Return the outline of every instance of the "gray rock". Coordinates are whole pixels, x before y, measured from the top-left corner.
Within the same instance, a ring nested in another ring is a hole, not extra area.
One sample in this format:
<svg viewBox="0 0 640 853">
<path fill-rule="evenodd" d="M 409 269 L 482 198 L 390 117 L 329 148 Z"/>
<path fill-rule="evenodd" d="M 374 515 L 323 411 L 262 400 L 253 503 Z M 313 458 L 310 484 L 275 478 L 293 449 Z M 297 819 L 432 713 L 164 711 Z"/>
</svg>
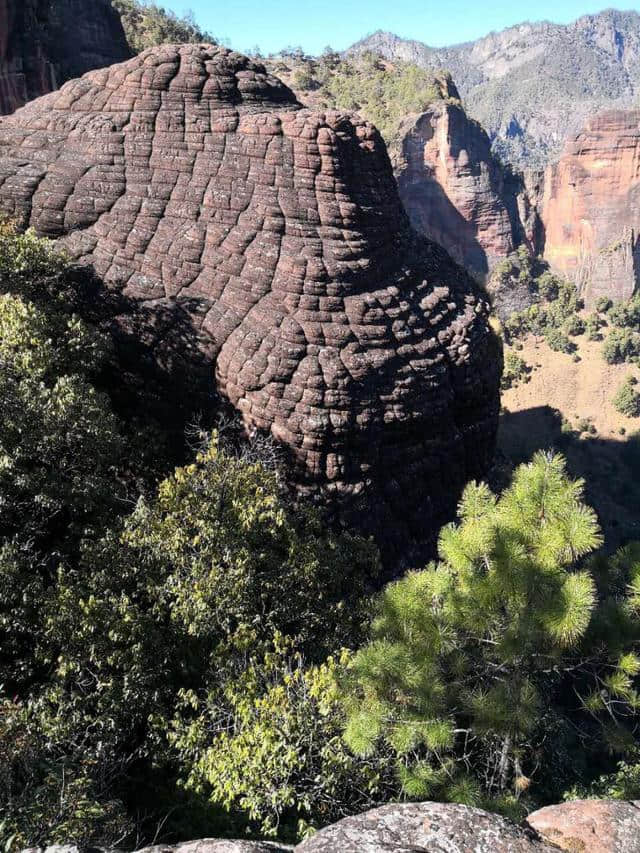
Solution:
<svg viewBox="0 0 640 853">
<path fill-rule="evenodd" d="M 296 853 L 551 853 L 555 848 L 541 842 L 534 832 L 523 829 L 496 815 L 462 805 L 426 802 L 422 803 L 390 804 L 357 816 L 347 818 L 322 830 L 295 848 Z"/>
</svg>

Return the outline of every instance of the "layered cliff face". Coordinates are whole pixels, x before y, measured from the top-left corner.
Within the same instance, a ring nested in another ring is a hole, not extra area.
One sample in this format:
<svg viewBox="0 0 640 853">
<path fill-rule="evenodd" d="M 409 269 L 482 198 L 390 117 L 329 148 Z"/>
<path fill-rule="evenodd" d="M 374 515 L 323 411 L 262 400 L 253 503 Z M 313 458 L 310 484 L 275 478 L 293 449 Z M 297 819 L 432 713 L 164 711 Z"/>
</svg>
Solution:
<svg viewBox="0 0 640 853">
<path fill-rule="evenodd" d="M 628 299 L 636 289 L 640 262 L 640 110 L 604 112 L 591 119 L 583 130 L 568 143 L 560 161 L 546 169 L 541 206 L 545 232 L 545 257 L 553 268 L 576 282 L 589 306 L 600 296 L 607 296 L 615 300 Z"/>
<path fill-rule="evenodd" d="M 218 388 L 242 414 L 248 428 L 268 430 L 287 447 L 298 488 L 333 495 L 381 539 L 406 552 L 408 542 L 429 543 L 441 522 L 451 515 L 464 482 L 482 475 L 492 455 L 497 421 L 500 356 L 487 326 L 487 306 L 468 277 L 440 248 L 413 233 L 400 203 L 384 142 L 369 123 L 337 113 L 318 114 L 302 108 L 291 92 L 256 63 L 222 48 L 206 46 L 163 46 L 110 69 L 94 72 L 33 103 L 0 122 L 0 210 L 57 241 L 69 252 L 135 301 L 189 316 L 215 369 Z"/>
<path fill-rule="evenodd" d="M 32 99 L 52 91 L 63 82 L 95 68 L 103 67 L 131 56 L 119 17 L 108 0 L 58 0 L 54 3 L 49 0 L 0 0 L 0 114 L 8 114 Z"/>
<path fill-rule="evenodd" d="M 513 252 L 516 247 L 524 243 L 533 250 L 536 239 L 535 216 L 528 205 L 522 184 L 514 174 L 507 172 L 492 154 L 490 140 L 480 125 L 468 117 L 459 105 L 441 101 L 433 103 L 422 115 L 408 117 L 401 126 L 401 149 L 395 165 L 400 195 L 414 228 L 440 244 L 477 279 L 484 280 L 495 262 Z"/>
</svg>

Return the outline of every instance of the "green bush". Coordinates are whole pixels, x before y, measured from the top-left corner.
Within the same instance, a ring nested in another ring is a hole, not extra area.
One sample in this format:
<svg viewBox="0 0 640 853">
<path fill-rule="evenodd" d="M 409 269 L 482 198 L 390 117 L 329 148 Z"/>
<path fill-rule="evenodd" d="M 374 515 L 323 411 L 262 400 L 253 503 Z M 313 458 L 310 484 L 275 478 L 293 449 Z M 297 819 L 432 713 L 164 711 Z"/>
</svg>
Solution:
<svg viewBox="0 0 640 853">
<path fill-rule="evenodd" d="M 636 417 L 640 416 L 640 394 L 636 389 L 637 381 L 634 376 L 630 376 L 620 385 L 613 399 L 613 405 L 616 410 L 627 417 Z"/>
<path fill-rule="evenodd" d="M 563 330 L 566 335 L 575 336 L 581 335 L 585 332 L 586 326 L 584 321 L 577 315 L 573 315 L 565 320 L 563 326 Z"/>
<path fill-rule="evenodd" d="M 531 369 L 522 358 L 511 351 L 507 351 L 505 354 L 504 368 L 501 381 L 501 387 L 503 391 L 516 386 L 521 382 L 528 380 Z"/>
<path fill-rule="evenodd" d="M 640 334 L 628 328 L 612 328 L 606 338 L 603 345 L 603 356 L 606 362 L 611 364 L 620 363 L 627 361 L 631 361 L 640 355 Z"/>
<path fill-rule="evenodd" d="M 625 303 L 619 303 L 610 308 L 608 312 L 608 319 L 611 324 L 620 328 L 631 328 L 637 331 L 640 327 L 640 297 L 636 296 Z"/>
<path fill-rule="evenodd" d="M 337 659 L 330 657 L 320 665 L 305 667 L 300 653 L 292 654 L 288 644 L 277 638 L 274 650 L 258 660 L 252 658 L 243 673 L 223 691 L 214 683 L 205 699 L 192 692 L 182 695 L 170 726 L 169 739 L 187 773 L 186 788 L 207 792 L 210 801 L 230 811 L 243 811 L 263 835 L 295 839 L 305 836 L 310 830 L 397 797 L 399 793 L 389 750 L 376 752 L 362 760 L 349 751 L 341 739 L 343 717 L 336 683 L 350 656 L 345 652 Z"/>
<path fill-rule="evenodd" d="M 553 327 L 550 327 L 545 330 L 544 337 L 548 345 L 552 350 L 569 354 L 575 352 L 576 346 L 564 333 L 557 328 Z"/>
<path fill-rule="evenodd" d="M 597 298 L 595 305 L 596 311 L 600 313 L 607 313 L 613 304 L 611 299 L 605 296 Z"/>
</svg>

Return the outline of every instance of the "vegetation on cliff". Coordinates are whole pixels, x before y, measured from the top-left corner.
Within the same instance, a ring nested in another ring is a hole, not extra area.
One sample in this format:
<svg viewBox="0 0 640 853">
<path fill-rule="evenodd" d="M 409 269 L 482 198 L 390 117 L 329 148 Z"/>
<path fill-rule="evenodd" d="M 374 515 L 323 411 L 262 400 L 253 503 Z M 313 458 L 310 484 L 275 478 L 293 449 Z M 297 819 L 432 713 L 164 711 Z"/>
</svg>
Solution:
<svg viewBox="0 0 640 853">
<path fill-rule="evenodd" d="M 216 43 L 217 39 L 210 33 L 200 28 L 191 12 L 179 16 L 154 2 L 146 0 L 112 0 L 114 7 L 120 15 L 127 40 L 132 51 L 138 53 L 153 46 L 165 43 Z"/>
<path fill-rule="evenodd" d="M 481 485 L 469 485 L 460 508 L 460 522 L 440 532 L 440 561 L 385 588 L 371 628 L 367 624 L 380 567 L 373 544 L 330 525 L 316 509 L 287 497 L 274 448 L 265 442 L 241 443 L 227 430 L 199 435 L 190 459 L 167 476 L 146 448 L 154 435 L 117 405 L 106 379 L 115 344 L 84 312 L 68 262 L 46 242 L 6 226 L 0 231 L 0 391 L 4 416 L 0 428 L 0 837 L 8 849 L 59 842 L 122 847 L 161 835 L 172 838 L 255 833 L 297 838 L 334 819 L 391 800 L 429 795 L 513 812 L 583 786 L 617 786 L 616 762 L 626 759 L 635 777 L 640 635 L 638 548 L 583 561 L 602 542 L 596 519 L 558 456 L 541 455 L 516 471 L 512 485 L 498 497 Z"/>
<path fill-rule="evenodd" d="M 425 71 L 414 64 L 402 62 L 388 63 L 373 53 L 364 53 L 356 57 L 345 58 L 328 48 L 318 59 L 309 57 L 301 51 L 284 52 L 281 56 L 267 60 L 267 66 L 294 90 L 301 101 L 314 107 L 356 111 L 377 126 L 388 145 L 396 142 L 400 121 L 409 114 L 422 112 L 434 101 L 446 99 L 459 104 L 458 96 L 449 75 L 444 72 Z"/>
</svg>

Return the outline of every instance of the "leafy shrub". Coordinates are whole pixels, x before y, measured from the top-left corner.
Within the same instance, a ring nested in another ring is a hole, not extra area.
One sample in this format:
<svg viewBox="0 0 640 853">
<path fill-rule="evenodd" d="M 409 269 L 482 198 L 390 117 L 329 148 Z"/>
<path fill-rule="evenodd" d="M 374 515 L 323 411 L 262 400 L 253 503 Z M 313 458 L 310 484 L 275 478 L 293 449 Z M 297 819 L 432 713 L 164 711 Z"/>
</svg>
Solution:
<svg viewBox="0 0 640 853">
<path fill-rule="evenodd" d="M 604 297 L 600 297 L 596 300 L 595 307 L 596 311 L 600 313 L 607 313 L 613 304 L 611 299 L 603 296 Z"/>
<path fill-rule="evenodd" d="M 592 313 L 586 318 L 585 325 L 585 330 L 588 341 L 595 341 L 602 340 L 602 336 L 600 329 L 607 324 L 597 313 Z"/>
<path fill-rule="evenodd" d="M 214 683 L 204 700 L 192 692 L 182 696 L 168 736 L 187 773 L 186 787 L 205 792 L 213 803 L 223 805 L 228 811 L 242 810 L 263 834 L 294 838 L 305 836 L 309 830 L 398 796 L 398 789 L 388 752 L 376 752 L 361 760 L 348 750 L 341 739 L 343 718 L 336 681 L 350 657 L 345 651 L 339 660 L 330 657 L 322 664 L 305 668 L 299 652 L 292 655 L 287 643 L 277 638 L 275 648 L 260 660 L 251 659 L 245 671 L 223 691 Z"/>
<path fill-rule="evenodd" d="M 630 361 L 640 355 L 640 334 L 627 328 L 613 328 L 609 333 L 604 341 L 603 350 L 603 356 L 606 362 L 612 364 Z"/>
<path fill-rule="evenodd" d="M 636 330 L 640 329 L 640 297 L 636 296 L 625 303 L 619 303 L 611 307 L 608 311 L 608 319 L 611 324 L 620 328 L 632 328 Z"/>
<path fill-rule="evenodd" d="M 613 399 L 613 405 L 616 410 L 627 417 L 636 417 L 640 416 L 640 393 L 636 390 L 637 380 L 632 376 L 628 376 L 619 387 Z"/>
<path fill-rule="evenodd" d="M 507 351 L 505 354 L 504 368 L 501 383 L 502 390 L 506 390 L 510 388 L 514 387 L 522 381 L 528 381 L 531 368 L 527 365 L 525 361 L 513 352 Z"/>
<path fill-rule="evenodd" d="M 545 340 L 550 348 L 555 351 L 563 352 L 569 354 L 573 353 L 576 349 L 575 344 L 561 331 L 553 326 L 546 329 L 544 336 Z"/>
<path fill-rule="evenodd" d="M 578 315 L 574 315 L 566 319 L 563 325 L 563 330 L 567 335 L 574 336 L 582 335 L 585 331 L 585 322 Z"/>
</svg>

